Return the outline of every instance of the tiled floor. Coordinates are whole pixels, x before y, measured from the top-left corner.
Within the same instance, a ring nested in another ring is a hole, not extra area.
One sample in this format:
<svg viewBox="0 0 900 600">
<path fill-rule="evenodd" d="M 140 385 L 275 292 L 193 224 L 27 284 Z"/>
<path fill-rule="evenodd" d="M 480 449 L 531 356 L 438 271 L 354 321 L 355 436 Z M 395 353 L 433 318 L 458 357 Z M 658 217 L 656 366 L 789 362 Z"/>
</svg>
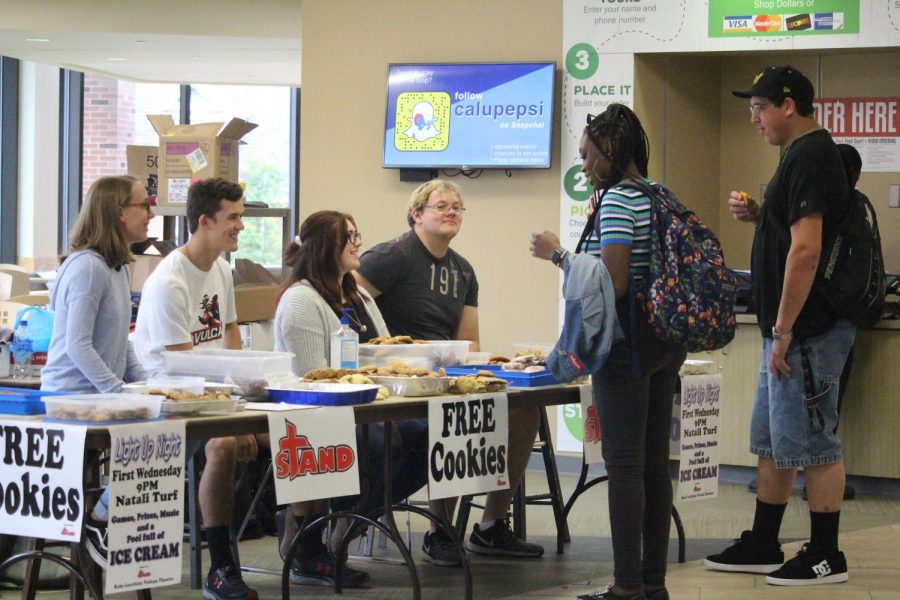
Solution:
<svg viewBox="0 0 900 600">
<path fill-rule="evenodd" d="M 841 544 L 850 565 L 850 581 L 846 584 L 793 588 L 767 586 L 762 576 L 707 572 L 698 561 L 705 555 L 720 550 L 751 523 L 755 497 L 742 485 L 721 485 L 719 498 L 678 505 L 687 534 L 687 564 L 675 564 L 676 550 L 675 539 L 670 547 L 671 566 L 667 583 L 673 600 L 801 599 L 808 600 L 900 600 L 900 498 L 861 495 L 844 505 L 841 523 Z M 528 513 L 528 539 L 544 544 L 548 554 L 537 560 L 472 558 L 475 599 L 513 598 L 572 599 L 578 594 L 600 589 L 611 580 L 612 565 L 605 485 L 600 484 L 580 498 L 571 514 L 570 525 L 573 538 L 564 555 L 555 555 L 555 531 L 548 508 L 530 507 Z M 412 597 L 406 568 L 381 561 L 355 561 L 353 566 L 370 571 L 372 580 L 367 589 L 345 591 L 341 598 L 377 600 Z M 421 533 L 426 526 L 416 518 L 412 519 L 413 549 L 425 599 L 462 598 L 462 572 L 458 569 L 435 567 L 421 561 Z M 242 542 L 241 555 L 245 565 L 280 567 L 274 537 Z M 808 532 L 807 504 L 795 493 L 789 505 L 782 531 L 783 541 L 801 540 Z M 267 575 L 247 574 L 244 579 L 257 590 L 262 600 L 280 599 L 280 580 Z M 153 598 L 165 600 L 198 599 L 202 593 L 189 588 L 187 567 L 181 585 L 153 590 Z M 331 590 L 293 586 L 291 598 L 313 599 L 336 598 Z M 40 600 L 61 599 L 68 596 L 68 590 L 39 593 Z M 542 490 L 542 474 L 529 474 L 529 491 Z M 563 493 L 568 497 L 576 478 L 562 476 Z M 395 549 L 376 550 L 376 556 L 389 559 L 400 555 Z M 784 545 L 788 557 L 797 551 L 800 541 Z M 2 600 L 20 597 L 18 592 L 0 591 Z"/>
</svg>

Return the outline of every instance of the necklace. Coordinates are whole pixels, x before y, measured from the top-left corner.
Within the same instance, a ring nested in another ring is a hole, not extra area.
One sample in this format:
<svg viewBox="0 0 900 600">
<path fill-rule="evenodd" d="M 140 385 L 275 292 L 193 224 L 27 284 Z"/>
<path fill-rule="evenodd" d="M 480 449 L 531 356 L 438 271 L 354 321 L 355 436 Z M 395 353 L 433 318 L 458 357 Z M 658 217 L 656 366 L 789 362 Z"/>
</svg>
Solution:
<svg viewBox="0 0 900 600">
<path fill-rule="evenodd" d="M 356 316 L 356 312 L 354 308 L 350 308 L 345 312 L 350 320 L 359 327 L 359 332 L 364 334 L 367 330 L 367 326 L 360 321 Z"/>
</svg>

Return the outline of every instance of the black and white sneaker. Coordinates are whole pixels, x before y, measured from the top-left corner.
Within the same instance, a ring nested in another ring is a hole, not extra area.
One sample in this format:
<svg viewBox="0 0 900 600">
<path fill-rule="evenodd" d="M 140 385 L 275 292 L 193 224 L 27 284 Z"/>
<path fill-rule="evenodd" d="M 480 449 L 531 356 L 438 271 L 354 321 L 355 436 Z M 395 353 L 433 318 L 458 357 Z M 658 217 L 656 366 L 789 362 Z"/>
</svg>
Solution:
<svg viewBox="0 0 900 600">
<path fill-rule="evenodd" d="M 797 586 L 839 583 L 847 582 L 849 578 L 846 560 L 843 552 L 837 551 L 834 555 L 829 555 L 812 548 L 808 543 L 803 545 L 797 555 L 786 562 L 783 566 L 766 577 L 766 582 L 771 585 L 788 586 Z"/>
<path fill-rule="evenodd" d="M 577 600 L 647 600 L 647 596 L 641 591 L 639 591 L 626 595 L 613 594 L 613 585 L 608 585 L 605 589 L 589 594 L 584 594 L 577 596 Z"/>
<path fill-rule="evenodd" d="M 475 524 L 472 532 L 466 544 L 466 549 L 477 554 L 506 556 L 528 558 L 542 557 L 545 549 L 540 545 L 523 541 L 513 533 L 506 518 L 495 521 L 493 526 L 486 530 L 482 530 L 479 524 Z"/>
<path fill-rule="evenodd" d="M 291 583 L 300 585 L 331 586 L 335 585 L 337 565 L 333 557 L 323 543 L 319 542 L 313 555 L 307 558 L 297 558 L 293 560 L 289 576 Z M 349 588 L 360 587 L 369 581 L 369 574 L 364 571 L 354 569 L 343 563 L 341 581 L 342 587 Z"/>
<path fill-rule="evenodd" d="M 204 584 L 203 593 L 204 600 L 259 600 L 257 592 L 246 585 L 243 580 L 239 569 L 233 565 L 228 565 L 210 571 Z"/>
<path fill-rule="evenodd" d="M 429 531 L 425 533 L 422 549 L 426 561 L 436 566 L 460 566 L 462 563 L 462 558 L 458 547 L 450 537 L 440 528 L 433 532 Z"/>
<path fill-rule="evenodd" d="M 95 563 L 105 570 L 108 568 L 108 522 L 94 519 L 89 515 L 85 517 L 85 533 L 87 550 Z"/>
<path fill-rule="evenodd" d="M 780 545 L 776 543 L 768 547 L 760 547 L 752 541 L 752 531 L 744 531 L 734 544 L 718 554 L 708 556 L 704 561 L 704 566 L 712 570 L 731 572 L 738 572 L 764 574 L 770 573 L 780 568 L 784 562 L 784 555 Z"/>
</svg>

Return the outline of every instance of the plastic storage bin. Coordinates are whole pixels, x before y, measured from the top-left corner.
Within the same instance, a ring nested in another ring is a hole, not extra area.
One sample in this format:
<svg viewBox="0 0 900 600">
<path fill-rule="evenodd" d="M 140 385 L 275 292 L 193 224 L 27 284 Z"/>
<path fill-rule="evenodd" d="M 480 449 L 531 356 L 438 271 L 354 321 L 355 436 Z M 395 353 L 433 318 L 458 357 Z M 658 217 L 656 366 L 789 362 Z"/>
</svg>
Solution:
<svg viewBox="0 0 900 600">
<path fill-rule="evenodd" d="M 297 388 L 286 389 L 280 388 L 268 388 L 269 395 L 271 402 L 281 402 L 289 404 L 340 406 L 370 403 L 376 399 L 379 385 L 344 384 L 336 383 L 300 383 Z"/>
<path fill-rule="evenodd" d="M 103 423 L 158 418 L 164 396 L 140 394 L 85 394 L 50 397 L 44 399 L 47 416 L 55 419 Z"/>
<path fill-rule="evenodd" d="M 166 375 L 188 375 L 205 377 L 209 381 L 225 382 L 229 379 L 233 381 L 264 379 L 268 373 L 291 371 L 292 353 L 223 349 L 195 349 L 190 351 L 182 352 L 167 351 L 163 353 Z"/>
<path fill-rule="evenodd" d="M 72 395 L 66 392 L 52 392 L 28 389 L 0 387 L 0 413 L 22 415 L 43 414 L 45 411 L 45 405 L 42 399 L 47 396 L 59 396 Z"/>
<path fill-rule="evenodd" d="M 152 377 L 147 380 L 146 385 L 147 391 L 159 390 L 163 392 L 174 391 L 190 392 L 198 395 L 204 393 L 205 380 L 203 377 L 189 376 L 168 376 L 162 376 Z"/>
</svg>

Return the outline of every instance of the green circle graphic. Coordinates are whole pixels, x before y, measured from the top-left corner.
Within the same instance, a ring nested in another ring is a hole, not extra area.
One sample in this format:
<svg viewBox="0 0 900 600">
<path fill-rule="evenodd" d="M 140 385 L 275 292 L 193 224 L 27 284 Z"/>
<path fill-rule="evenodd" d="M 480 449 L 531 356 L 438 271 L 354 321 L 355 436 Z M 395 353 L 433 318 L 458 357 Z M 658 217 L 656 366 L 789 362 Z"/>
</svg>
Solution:
<svg viewBox="0 0 900 600">
<path fill-rule="evenodd" d="M 583 443 L 584 434 L 583 433 L 583 423 L 581 413 L 581 404 L 570 404 L 562 406 L 562 416 L 566 427 L 572 436 L 578 441 Z"/>
<path fill-rule="evenodd" d="M 580 43 L 571 47 L 566 55 L 566 71 L 573 77 L 577 79 L 587 79 L 595 74 L 599 66 L 599 56 L 596 49 L 593 45 L 586 43 Z"/>
<path fill-rule="evenodd" d="M 581 170 L 581 165 L 575 165 L 568 170 L 564 177 L 564 186 L 566 193 L 572 200 L 580 202 L 588 200 L 592 195 L 594 191 L 589 182 L 586 176 Z"/>
</svg>

